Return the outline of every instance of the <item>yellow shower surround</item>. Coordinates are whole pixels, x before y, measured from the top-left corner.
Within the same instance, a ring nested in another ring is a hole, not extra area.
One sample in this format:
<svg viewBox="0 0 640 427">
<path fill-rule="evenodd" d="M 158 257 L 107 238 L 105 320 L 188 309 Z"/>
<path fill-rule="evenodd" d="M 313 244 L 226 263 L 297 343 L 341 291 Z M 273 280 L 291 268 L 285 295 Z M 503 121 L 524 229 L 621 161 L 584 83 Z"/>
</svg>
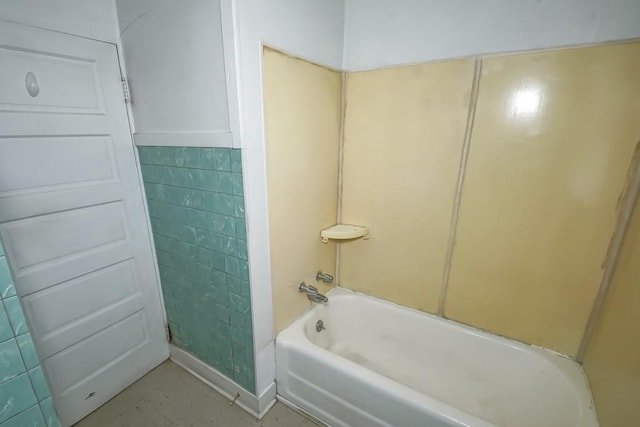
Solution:
<svg viewBox="0 0 640 427">
<path fill-rule="evenodd" d="M 341 88 L 341 73 L 265 48 L 264 73 L 272 273 L 276 331 L 283 329 L 309 305 L 295 290 L 301 280 L 312 282 L 316 269 L 334 272 L 336 243 L 321 244 L 318 231 L 336 222 L 340 120 L 344 113 L 342 222 L 369 225 L 371 239 L 340 244 L 340 285 L 434 314 L 443 291 L 445 316 L 492 332 L 575 356 L 602 277 L 602 265 L 617 217 L 617 200 L 623 188 L 633 148 L 640 135 L 640 82 L 636 77 L 640 64 L 640 42 L 489 57 L 447 61 L 346 74 L 346 87 Z M 477 100 L 472 99 L 475 66 L 481 65 Z M 473 100 L 475 109 L 471 133 L 465 133 Z M 458 212 L 454 210 L 458 181 L 463 178 Z M 346 108 L 341 112 L 341 90 L 345 90 Z M 461 172 L 465 147 L 469 156 Z"/>
</svg>

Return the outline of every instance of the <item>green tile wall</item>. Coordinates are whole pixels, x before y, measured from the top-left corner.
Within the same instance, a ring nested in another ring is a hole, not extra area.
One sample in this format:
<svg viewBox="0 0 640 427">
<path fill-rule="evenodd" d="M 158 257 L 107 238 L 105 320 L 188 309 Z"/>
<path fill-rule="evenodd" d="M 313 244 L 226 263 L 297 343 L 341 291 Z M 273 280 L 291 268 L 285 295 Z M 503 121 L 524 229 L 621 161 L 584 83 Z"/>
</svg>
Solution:
<svg viewBox="0 0 640 427">
<path fill-rule="evenodd" d="M 241 150 L 212 148 L 168 147 L 138 147 L 143 177 L 155 243 L 162 287 L 173 343 L 226 375 L 251 392 L 255 391 L 246 225 L 245 221 L 241 159 Z"/>
<path fill-rule="evenodd" d="M 8 266 L 2 245 L 0 242 L 0 427 L 52 427 L 61 425 L 54 408 L 47 384 L 36 353 Z"/>
</svg>

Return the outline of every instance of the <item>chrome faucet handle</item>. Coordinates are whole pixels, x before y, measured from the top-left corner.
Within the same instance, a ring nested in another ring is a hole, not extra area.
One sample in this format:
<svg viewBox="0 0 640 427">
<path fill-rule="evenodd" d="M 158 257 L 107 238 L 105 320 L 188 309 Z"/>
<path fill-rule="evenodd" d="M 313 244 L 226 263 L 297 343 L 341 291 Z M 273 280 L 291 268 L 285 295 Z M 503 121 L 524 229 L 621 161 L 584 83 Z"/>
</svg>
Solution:
<svg viewBox="0 0 640 427">
<path fill-rule="evenodd" d="M 320 271 L 318 271 L 316 275 L 316 281 L 321 281 L 325 283 L 332 283 L 334 279 L 334 278 L 332 275 L 328 274 L 324 274 Z"/>
<path fill-rule="evenodd" d="M 305 292 L 308 294 L 318 294 L 318 289 L 314 286 L 310 285 L 306 285 L 306 283 L 305 282 L 301 282 L 298 289 L 300 293 Z"/>
</svg>

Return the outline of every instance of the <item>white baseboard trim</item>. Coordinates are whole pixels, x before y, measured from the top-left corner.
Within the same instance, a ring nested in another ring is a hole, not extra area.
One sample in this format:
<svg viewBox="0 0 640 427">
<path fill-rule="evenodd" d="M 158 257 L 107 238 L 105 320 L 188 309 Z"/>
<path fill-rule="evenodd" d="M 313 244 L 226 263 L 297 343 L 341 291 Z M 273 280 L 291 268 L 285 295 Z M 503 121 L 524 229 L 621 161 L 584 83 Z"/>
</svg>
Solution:
<svg viewBox="0 0 640 427">
<path fill-rule="evenodd" d="M 214 131 L 210 132 L 137 132 L 133 134 L 135 144 L 138 146 L 175 146 L 198 147 L 216 147 L 231 148 L 233 145 L 233 135 L 228 131 Z"/>
<path fill-rule="evenodd" d="M 227 398 L 231 401 L 239 394 L 235 404 L 256 418 L 261 419 L 276 402 L 276 385 L 274 381 L 262 395 L 258 397 L 242 388 L 242 387 L 213 368 L 209 366 L 192 355 L 171 344 L 170 345 L 170 359 L 175 363 L 183 368 L 200 380 Z"/>
</svg>

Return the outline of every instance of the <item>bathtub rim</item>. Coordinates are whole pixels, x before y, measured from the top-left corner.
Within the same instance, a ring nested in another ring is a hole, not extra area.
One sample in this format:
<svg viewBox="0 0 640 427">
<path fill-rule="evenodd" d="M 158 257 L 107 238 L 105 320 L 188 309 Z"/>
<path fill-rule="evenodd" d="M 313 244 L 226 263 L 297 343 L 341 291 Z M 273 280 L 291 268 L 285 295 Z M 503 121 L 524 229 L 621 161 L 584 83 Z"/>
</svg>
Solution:
<svg viewBox="0 0 640 427">
<path fill-rule="evenodd" d="M 572 387 L 582 404 L 580 408 L 581 421 L 586 421 L 585 427 L 600 427 L 590 386 L 582 366 L 575 358 L 541 346 L 525 343 L 438 315 L 422 311 L 339 286 L 335 286 L 327 294 L 330 304 L 332 299 L 344 297 L 349 298 L 363 298 L 372 302 L 385 305 L 421 316 L 426 316 L 433 321 L 444 322 L 450 328 L 509 347 L 514 350 L 527 352 L 543 359 L 554 367 Z M 363 366 L 353 361 L 333 353 L 311 341 L 306 334 L 305 326 L 311 317 L 319 310 L 320 304 L 312 304 L 296 319 L 276 336 L 275 343 L 289 348 L 293 344 L 310 357 L 325 360 L 331 360 L 349 367 L 350 372 L 354 372 L 359 380 L 367 381 L 367 376 L 373 376 L 375 382 L 396 393 L 403 393 L 427 404 L 429 408 L 435 409 L 436 414 L 467 426 L 480 427 L 499 427 L 491 422 L 457 408 Z M 278 396 L 293 404 L 289 399 Z"/>
</svg>

